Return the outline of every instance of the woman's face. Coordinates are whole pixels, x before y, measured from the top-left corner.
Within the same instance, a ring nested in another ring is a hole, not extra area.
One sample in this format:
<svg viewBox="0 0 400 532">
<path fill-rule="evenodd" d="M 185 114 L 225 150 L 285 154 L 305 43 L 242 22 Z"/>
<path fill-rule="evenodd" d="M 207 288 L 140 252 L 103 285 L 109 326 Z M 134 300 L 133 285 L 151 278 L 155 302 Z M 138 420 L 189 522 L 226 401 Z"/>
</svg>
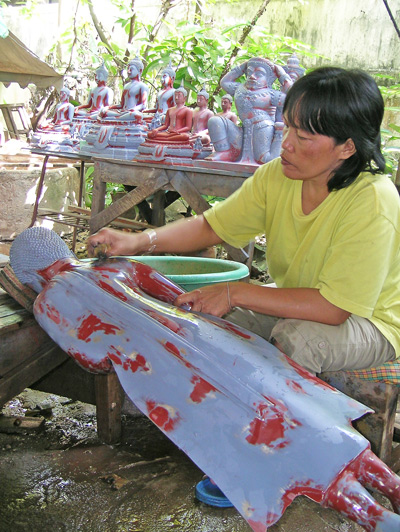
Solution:
<svg viewBox="0 0 400 532">
<path fill-rule="evenodd" d="M 323 184 L 327 184 L 333 173 L 342 163 L 354 153 L 349 151 L 348 140 L 343 144 L 336 145 L 333 138 L 319 134 L 313 134 L 285 123 L 281 151 L 281 162 L 284 175 L 290 179 L 308 181 L 315 181 Z"/>
</svg>

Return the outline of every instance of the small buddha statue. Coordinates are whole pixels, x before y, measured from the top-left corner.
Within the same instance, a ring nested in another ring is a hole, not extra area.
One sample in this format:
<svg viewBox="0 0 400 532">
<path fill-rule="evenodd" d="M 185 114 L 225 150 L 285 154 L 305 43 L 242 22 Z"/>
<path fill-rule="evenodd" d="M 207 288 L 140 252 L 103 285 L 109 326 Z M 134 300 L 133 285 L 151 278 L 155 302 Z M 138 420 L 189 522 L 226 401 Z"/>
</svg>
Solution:
<svg viewBox="0 0 400 532">
<path fill-rule="evenodd" d="M 48 131 L 60 131 L 64 130 L 68 131 L 71 124 L 74 113 L 74 106 L 69 102 L 70 95 L 70 91 L 67 87 L 63 87 L 60 92 L 60 102 L 57 104 L 52 120 L 46 123 L 40 128 L 37 130 Z"/>
<path fill-rule="evenodd" d="M 175 104 L 174 96 L 175 90 L 173 86 L 175 80 L 176 74 L 174 69 L 173 69 L 170 60 L 168 67 L 164 68 L 161 74 L 161 83 L 162 89 L 158 92 L 157 96 L 155 108 L 151 109 L 147 109 L 142 112 L 146 113 L 150 113 L 154 114 L 158 113 L 159 118 L 162 122 L 165 118 L 166 113 L 169 108 L 174 106 Z"/>
<path fill-rule="evenodd" d="M 238 120 L 238 118 L 236 114 L 231 111 L 232 107 L 233 99 L 231 95 L 230 94 L 226 94 L 222 96 L 221 101 L 221 105 L 222 111 L 216 114 L 219 116 L 231 121 L 235 124 L 237 124 Z"/>
<path fill-rule="evenodd" d="M 96 119 L 99 112 L 103 107 L 108 107 L 112 104 L 113 92 L 110 88 L 105 85 L 108 78 L 108 71 L 103 63 L 95 72 L 95 77 L 96 87 L 90 90 L 89 97 L 87 103 L 76 107 L 74 115 L 75 118 L 81 118 Z"/>
<path fill-rule="evenodd" d="M 198 92 L 197 97 L 197 107 L 193 113 L 193 124 L 191 132 L 191 140 L 195 140 L 196 138 L 200 138 L 203 145 L 207 147 L 210 143 L 210 138 L 208 130 L 208 121 L 214 114 L 208 107 L 209 94 L 207 92 L 204 86 L 203 86 L 202 90 Z"/>
<path fill-rule="evenodd" d="M 150 140 L 158 143 L 181 142 L 188 142 L 190 138 L 190 132 L 192 128 L 193 120 L 193 111 L 189 108 L 186 105 L 187 92 L 183 85 L 183 80 L 181 86 L 176 90 L 174 95 L 175 105 L 167 110 L 164 124 L 163 125 L 148 132 L 147 137 Z"/>
<path fill-rule="evenodd" d="M 146 109 L 149 90 L 148 86 L 141 81 L 141 76 L 144 66 L 139 57 L 137 57 L 130 61 L 128 67 L 128 76 L 130 81 L 124 86 L 120 104 L 114 105 L 101 109 L 98 114 L 98 120 L 105 121 L 133 121 L 142 122 L 142 111 Z"/>
</svg>

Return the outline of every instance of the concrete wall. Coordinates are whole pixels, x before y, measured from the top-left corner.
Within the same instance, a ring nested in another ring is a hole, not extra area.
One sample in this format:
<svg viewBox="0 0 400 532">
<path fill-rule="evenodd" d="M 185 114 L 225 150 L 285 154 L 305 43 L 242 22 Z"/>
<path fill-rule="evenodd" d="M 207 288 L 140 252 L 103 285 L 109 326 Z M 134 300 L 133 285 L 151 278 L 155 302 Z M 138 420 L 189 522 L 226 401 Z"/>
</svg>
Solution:
<svg viewBox="0 0 400 532">
<path fill-rule="evenodd" d="M 271 0 L 264 15 L 259 19 L 259 24 L 265 26 L 271 34 L 290 36 L 314 47 L 315 51 L 327 58 L 315 60 L 303 58 L 304 65 L 309 67 L 328 63 L 346 67 L 357 67 L 373 72 L 400 73 L 400 39 L 397 34 L 382 0 L 310 0 L 302 2 L 298 0 Z M 227 23 L 233 23 L 238 20 L 246 21 L 252 18 L 260 2 L 252 0 L 242 0 L 227 10 L 224 0 L 218 0 L 215 10 L 216 18 Z M 400 0 L 390 0 L 389 4 L 395 19 L 400 26 Z"/>
</svg>

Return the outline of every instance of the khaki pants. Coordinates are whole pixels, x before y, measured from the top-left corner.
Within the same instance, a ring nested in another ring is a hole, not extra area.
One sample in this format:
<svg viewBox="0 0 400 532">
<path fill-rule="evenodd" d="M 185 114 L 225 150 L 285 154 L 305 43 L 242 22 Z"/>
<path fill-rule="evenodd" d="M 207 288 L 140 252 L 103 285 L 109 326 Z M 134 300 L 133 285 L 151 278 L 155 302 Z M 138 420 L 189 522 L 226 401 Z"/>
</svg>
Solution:
<svg viewBox="0 0 400 532">
<path fill-rule="evenodd" d="M 335 326 L 323 324 L 317 322 L 295 319 L 282 319 L 242 309 L 237 308 L 224 317 L 227 319 L 261 336 L 272 343 L 278 343 L 282 348 L 283 352 L 305 368 L 314 373 L 320 373 L 324 371 L 350 370 L 376 367 L 384 363 L 395 359 L 395 352 L 393 347 L 375 326 L 367 319 L 352 315 L 343 324 Z"/>
</svg>

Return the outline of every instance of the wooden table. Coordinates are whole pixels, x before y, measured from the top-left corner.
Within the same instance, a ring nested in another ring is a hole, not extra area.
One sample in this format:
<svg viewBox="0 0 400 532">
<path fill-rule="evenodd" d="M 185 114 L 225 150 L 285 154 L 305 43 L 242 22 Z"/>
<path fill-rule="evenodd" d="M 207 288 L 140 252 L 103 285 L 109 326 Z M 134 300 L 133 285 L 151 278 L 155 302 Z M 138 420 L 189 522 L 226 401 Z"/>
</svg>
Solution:
<svg viewBox="0 0 400 532">
<path fill-rule="evenodd" d="M 94 157 L 93 190 L 91 216 L 89 224 L 91 233 L 96 232 L 129 209 L 141 202 L 150 196 L 155 195 L 156 202 L 165 195 L 164 191 L 176 191 L 198 215 L 211 207 L 202 195 L 208 195 L 226 198 L 241 186 L 246 178 L 254 173 L 254 168 L 227 163 L 227 168 L 213 168 L 204 166 L 185 166 L 145 163 Z M 105 209 L 105 200 L 106 186 L 108 182 L 121 184 L 135 187 L 122 198 Z M 235 260 L 245 262 L 248 258 L 248 254 L 242 250 L 238 250 L 226 245 L 230 256 Z M 155 214 L 152 221 L 154 225 L 163 225 L 163 208 L 153 210 Z"/>
</svg>

